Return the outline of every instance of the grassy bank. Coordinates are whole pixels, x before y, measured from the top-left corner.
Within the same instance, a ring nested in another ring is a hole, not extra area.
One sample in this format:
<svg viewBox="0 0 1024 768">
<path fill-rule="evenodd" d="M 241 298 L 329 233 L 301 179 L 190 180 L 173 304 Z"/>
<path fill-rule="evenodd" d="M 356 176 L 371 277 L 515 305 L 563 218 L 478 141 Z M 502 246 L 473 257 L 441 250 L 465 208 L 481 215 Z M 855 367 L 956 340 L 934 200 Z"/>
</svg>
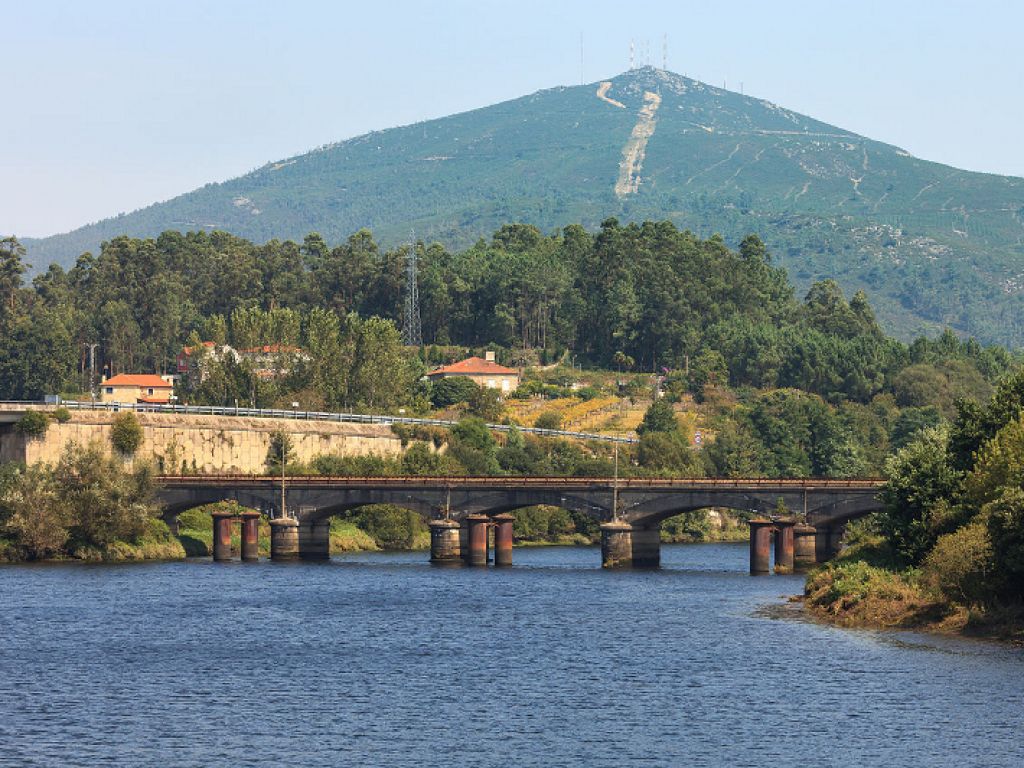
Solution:
<svg viewBox="0 0 1024 768">
<path fill-rule="evenodd" d="M 820 621 L 848 628 L 892 629 L 913 630 L 996 639 L 1024 645 L 1024 606 L 997 606 L 967 605 L 945 598 L 936 585 L 935 575 L 926 569 L 900 567 L 887 544 L 879 536 L 858 542 L 832 561 L 817 568 L 808 575 L 805 587 L 804 601 L 809 614 Z"/>
<path fill-rule="evenodd" d="M 114 541 L 101 547 L 91 544 L 70 544 L 66 551 L 48 559 L 55 562 L 68 561 L 103 562 L 122 562 L 172 560 L 181 559 L 187 556 L 186 543 L 173 534 L 163 520 L 153 519 L 148 521 L 144 534 L 133 541 Z M 23 562 L 27 559 L 12 540 L 0 539 L 0 563 L 12 563 Z"/>
</svg>

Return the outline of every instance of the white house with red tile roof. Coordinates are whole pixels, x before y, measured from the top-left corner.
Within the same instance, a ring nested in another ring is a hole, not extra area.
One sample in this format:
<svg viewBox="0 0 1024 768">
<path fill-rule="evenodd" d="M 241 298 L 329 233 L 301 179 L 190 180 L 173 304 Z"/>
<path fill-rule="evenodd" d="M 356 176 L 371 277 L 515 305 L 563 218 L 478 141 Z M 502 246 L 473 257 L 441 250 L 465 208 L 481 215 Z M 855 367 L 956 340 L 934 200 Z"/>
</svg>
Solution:
<svg viewBox="0 0 1024 768">
<path fill-rule="evenodd" d="M 515 370 L 500 365 L 495 362 L 493 352 L 486 352 L 486 359 L 474 356 L 446 366 L 442 366 L 428 373 L 427 377 L 432 381 L 453 377 L 465 377 L 482 387 L 500 389 L 504 394 L 519 388 L 519 373 Z"/>
<path fill-rule="evenodd" d="M 100 388 L 100 401 L 105 402 L 130 403 L 148 403 L 165 404 L 169 402 L 173 391 L 173 384 L 161 376 L 154 374 L 119 374 L 102 382 Z"/>
</svg>

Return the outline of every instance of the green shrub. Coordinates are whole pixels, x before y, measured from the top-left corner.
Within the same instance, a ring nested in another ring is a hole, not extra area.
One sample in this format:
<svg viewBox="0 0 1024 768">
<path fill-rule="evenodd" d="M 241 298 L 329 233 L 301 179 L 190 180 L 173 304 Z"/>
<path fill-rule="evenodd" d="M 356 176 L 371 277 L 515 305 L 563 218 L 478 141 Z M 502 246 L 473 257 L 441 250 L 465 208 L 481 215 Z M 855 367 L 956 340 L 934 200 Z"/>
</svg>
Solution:
<svg viewBox="0 0 1024 768">
<path fill-rule="evenodd" d="M 443 408 L 467 401 L 481 388 L 467 377 L 450 377 L 441 379 L 431 386 L 430 400 L 434 407 Z"/>
<path fill-rule="evenodd" d="M 475 390 L 469 396 L 467 403 L 469 413 L 491 423 L 497 422 L 503 415 L 504 409 L 499 392 L 495 389 L 474 386 Z"/>
<path fill-rule="evenodd" d="M 324 454 L 314 457 L 311 463 L 314 473 L 319 475 L 332 476 L 376 477 L 400 474 L 400 464 L 397 460 L 374 455 L 344 456 L 333 454 Z"/>
<path fill-rule="evenodd" d="M 375 540 L 382 549 L 412 549 L 418 533 L 426 529 L 424 522 L 417 513 L 407 509 L 390 505 L 374 505 L 363 508 L 356 519 L 357 525 Z"/>
<path fill-rule="evenodd" d="M 539 429 L 560 430 L 563 422 L 562 415 L 557 411 L 552 410 L 545 411 L 538 415 L 534 423 L 534 427 Z"/>
<path fill-rule="evenodd" d="M 60 424 L 68 423 L 72 417 L 70 410 L 62 406 L 54 410 L 51 417 Z"/>
<path fill-rule="evenodd" d="M 282 463 L 286 474 L 288 465 L 294 458 L 293 444 L 290 436 L 282 430 L 277 430 L 271 433 L 266 460 L 266 466 L 269 474 L 278 475 L 282 473 Z"/>
<path fill-rule="evenodd" d="M 143 438 L 143 430 L 134 413 L 128 412 L 117 415 L 113 422 L 111 432 L 111 441 L 116 450 L 127 457 L 133 455 L 141 445 Z"/>
<path fill-rule="evenodd" d="M 15 431 L 22 436 L 32 438 L 39 438 L 45 435 L 50 423 L 49 418 L 45 412 L 32 410 L 25 413 L 15 424 Z"/>
<path fill-rule="evenodd" d="M 983 515 L 987 517 L 988 532 L 992 544 L 994 565 L 996 569 L 996 587 L 1012 600 L 1020 601 L 1024 596 L 1024 491 L 1018 488 L 1005 489 L 1001 497 L 983 507 Z"/>
<path fill-rule="evenodd" d="M 925 558 L 922 571 L 926 579 L 946 600 L 969 607 L 982 604 L 990 594 L 989 578 L 992 570 L 993 549 L 985 523 L 975 522 L 951 533 L 940 536 L 935 545 Z"/>
</svg>

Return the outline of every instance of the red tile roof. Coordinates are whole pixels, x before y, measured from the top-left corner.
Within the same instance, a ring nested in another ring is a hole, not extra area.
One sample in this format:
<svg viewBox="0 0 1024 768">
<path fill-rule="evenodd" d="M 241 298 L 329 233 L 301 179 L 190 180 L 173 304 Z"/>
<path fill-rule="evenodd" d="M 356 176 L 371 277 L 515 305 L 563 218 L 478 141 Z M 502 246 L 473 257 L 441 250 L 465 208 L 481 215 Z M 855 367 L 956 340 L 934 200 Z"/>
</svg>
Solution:
<svg viewBox="0 0 1024 768">
<path fill-rule="evenodd" d="M 173 389 L 173 385 L 169 383 L 156 374 L 119 374 L 102 382 L 102 386 L 108 386 L 119 387 L 117 386 L 148 388 L 160 388 Z"/>
<path fill-rule="evenodd" d="M 298 347 L 278 344 L 266 345 L 238 350 L 238 352 L 246 354 L 268 354 L 291 353 L 301 353 L 302 349 Z"/>
<path fill-rule="evenodd" d="M 471 357 L 447 366 L 442 366 L 430 372 L 428 376 L 440 374 L 467 375 L 518 375 L 516 370 L 504 367 L 495 362 L 476 357 Z"/>
<path fill-rule="evenodd" d="M 197 347 L 192 347 L 186 346 L 182 348 L 185 356 L 190 356 Z M 202 346 L 206 348 L 216 348 L 216 343 L 212 341 L 203 341 Z"/>
</svg>

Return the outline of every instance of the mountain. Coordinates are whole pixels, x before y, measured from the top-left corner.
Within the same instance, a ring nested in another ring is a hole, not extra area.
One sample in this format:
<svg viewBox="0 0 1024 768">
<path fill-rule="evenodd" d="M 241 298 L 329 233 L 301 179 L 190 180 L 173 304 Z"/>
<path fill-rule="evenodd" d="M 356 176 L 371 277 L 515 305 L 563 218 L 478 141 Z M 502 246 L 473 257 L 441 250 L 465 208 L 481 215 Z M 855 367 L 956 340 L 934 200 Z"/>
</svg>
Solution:
<svg viewBox="0 0 1024 768">
<path fill-rule="evenodd" d="M 222 229 L 258 241 L 301 237 L 314 230 L 333 243 L 366 226 L 387 246 L 415 237 L 461 247 L 513 220 L 532 223 L 545 230 L 576 222 L 591 228 L 610 215 L 626 221 L 665 217 L 705 237 L 717 231 L 731 244 L 756 231 L 802 289 L 818 278 L 835 277 L 849 293 L 864 287 L 889 331 L 905 338 L 947 326 L 985 341 L 1022 346 L 1024 335 L 1024 179 L 975 173 L 917 159 L 904 151 L 765 102 L 647 66 L 589 85 L 555 88 L 467 113 L 371 133 L 268 165 L 237 179 L 208 185 L 168 201 L 49 238 L 26 241 L 32 263 L 71 265 L 79 254 L 116 235 L 153 236 L 166 229 Z"/>
</svg>

